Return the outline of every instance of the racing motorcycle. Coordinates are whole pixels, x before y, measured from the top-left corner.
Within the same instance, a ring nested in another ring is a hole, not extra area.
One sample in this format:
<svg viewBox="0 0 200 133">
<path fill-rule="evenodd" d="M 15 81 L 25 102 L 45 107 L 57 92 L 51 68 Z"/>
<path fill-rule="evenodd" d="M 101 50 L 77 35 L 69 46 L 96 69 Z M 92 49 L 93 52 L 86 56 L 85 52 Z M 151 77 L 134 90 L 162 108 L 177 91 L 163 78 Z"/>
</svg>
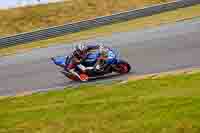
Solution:
<svg viewBox="0 0 200 133">
<path fill-rule="evenodd" d="M 112 60 L 108 61 L 106 64 L 106 65 L 103 70 L 89 69 L 82 71 L 78 65 L 76 67 L 75 65 L 75 70 L 78 75 L 75 74 L 64 68 L 71 64 L 70 63 L 72 59 L 70 56 L 59 56 L 53 57 L 51 58 L 54 63 L 64 69 L 60 72 L 70 79 L 74 81 L 87 81 L 93 78 L 97 78 L 103 76 L 107 75 L 105 74 L 110 74 L 114 72 L 120 74 L 125 74 L 130 72 L 131 68 L 130 64 L 126 61 L 119 58 L 119 52 L 116 50 L 112 49 L 108 56 L 113 56 Z M 107 59 L 100 59 L 101 58 L 98 52 L 90 52 L 92 53 L 88 53 L 86 58 L 81 64 L 85 65 L 84 66 L 89 68 L 90 67 L 94 66 L 99 59 L 102 61 L 101 65 L 102 64 L 104 63 L 103 61 L 109 60 Z"/>
</svg>

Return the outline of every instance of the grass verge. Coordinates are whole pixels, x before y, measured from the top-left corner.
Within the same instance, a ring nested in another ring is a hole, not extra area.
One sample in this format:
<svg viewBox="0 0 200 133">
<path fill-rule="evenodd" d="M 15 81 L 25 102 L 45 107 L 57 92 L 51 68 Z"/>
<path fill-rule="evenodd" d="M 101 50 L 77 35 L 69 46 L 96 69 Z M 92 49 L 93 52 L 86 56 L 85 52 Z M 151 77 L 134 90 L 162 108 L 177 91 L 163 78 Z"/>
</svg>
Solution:
<svg viewBox="0 0 200 133">
<path fill-rule="evenodd" d="M 33 43 L 25 44 L 20 45 L 7 48 L 0 49 L 0 56 L 3 56 L 13 54 L 19 52 L 24 52 L 30 50 L 34 48 L 39 48 L 46 47 L 52 45 L 66 43 L 70 43 L 74 41 L 84 40 L 97 37 L 100 36 L 108 36 L 115 32 L 125 32 L 130 31 L 157 26 L 159 25 L 171 23 L 182 20 L 189 19 L 200 16 L 200 5 L 196 5 L 196 6 L 189 7 L 175 10 L 176 11 L 171 11 L 155 15 L 137 19 L 126 22 L 114 24 L 97 28 L 76 33 L 64 36 L 46 40 L 34 42 Z"/>
<path fill-rule="evenodd" d="M 2 99 L 0 101 L 0 107 L 2 107 L 0 111 L 0 133 L 17 133 L 26 132 L 33 133 L 37 132 L 44 133 L 89 133 L 120 133 L 124 132 L 147 133 L 200 133 L 200 111 L 199 113 L 200 105 L 200 88 L 199 84 L 200 76 L 199 72 L 185 74 L 171 75 L 162 77 L 152 78 L 147 78 L 135 81 L 131 81 L 121 84 L 118 83 L 111 85 L 82 86 L 75 89 L 69 89 L 61 91 L 53 91 L 46 93 L 40 93 L 22 97 L 13 97 Z"/>
<path fill-rule="evenodd" d="M 98 16 L 110 15 L 114 13 L 131 9 L 141 8 L 142 7 L 160 3 L 168 2 L 172 0 L 122 0 L 100 0 L 102 1 L 96 0 L 66 0 L 62 2 L 61 2 L 45 4 L 46 5 L 39 5 L 23 7 L 12 9 L 4 10 L 0 10 L 0 36 L 5 36 L 18 33 L 31 31 L 36 29 L 59 25 L 66 23 L 68 23 L 94 18 Z"/>
</svg>

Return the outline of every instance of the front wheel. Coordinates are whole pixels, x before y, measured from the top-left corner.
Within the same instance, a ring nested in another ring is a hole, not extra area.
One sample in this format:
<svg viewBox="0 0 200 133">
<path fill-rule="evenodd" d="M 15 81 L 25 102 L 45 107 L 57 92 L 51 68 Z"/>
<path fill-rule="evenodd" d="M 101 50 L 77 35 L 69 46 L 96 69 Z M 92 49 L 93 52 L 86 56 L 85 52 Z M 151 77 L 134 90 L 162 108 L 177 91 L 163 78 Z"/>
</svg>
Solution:
<svg viewBox="0 0 200 133">
<path fill-rule="evenodd" d="M 131 68 L 130 64 L 127 62 L 122 60 L 121 59 L 117 65 L 116 63 L 116 67 L 115 65 L 114 71 L 121 74 L 125 74 L 130 72 Z"/>
</svg>

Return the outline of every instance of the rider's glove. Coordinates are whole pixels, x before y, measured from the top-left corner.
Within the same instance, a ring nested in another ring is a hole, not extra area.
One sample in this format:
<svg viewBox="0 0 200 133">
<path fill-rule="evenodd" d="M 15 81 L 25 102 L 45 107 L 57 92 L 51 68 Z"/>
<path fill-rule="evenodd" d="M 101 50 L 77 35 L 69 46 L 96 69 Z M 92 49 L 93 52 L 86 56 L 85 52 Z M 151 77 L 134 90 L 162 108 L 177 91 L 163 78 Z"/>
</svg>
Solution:
<svg viewBox="0 0 200 133">
<path fill-rule="evenodd" d="M 77 65 L 77 66 L 80 70 L 81 68 L 81 71 L 85 72 L 86 71 L 86 67 L 81 64 Z"/>
<path fill-rule="evenodd" d="M 101 70 L 99 69 L 101 68 L 99 64 L 97 64 L 96 67 L 97 70 Z"/>
</svg>

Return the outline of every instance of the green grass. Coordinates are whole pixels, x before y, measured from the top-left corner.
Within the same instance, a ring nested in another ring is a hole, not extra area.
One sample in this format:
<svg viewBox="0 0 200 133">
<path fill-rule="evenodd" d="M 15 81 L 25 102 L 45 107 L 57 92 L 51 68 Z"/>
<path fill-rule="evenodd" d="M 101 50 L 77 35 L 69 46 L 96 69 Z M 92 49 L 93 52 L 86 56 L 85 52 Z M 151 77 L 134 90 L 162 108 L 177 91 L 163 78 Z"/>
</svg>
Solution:
<svg viewBox="0 0 200 133">
<path fill-rule="evenodd" d="M 64 2 L 51 3 L 44 5 L 40 5 L 24 7 L 6 10 L 0 10 L 0 36 L 7 36 L 7 35 L 30 31 L 35 30 L 39 28 L 44 28 L 52 26 L 61 25 L 67 23 L 75 22 L 83 20 L 88 19 L 94 18 L 98 16 L 110 15 L 114 13 L 131 9 L 140 8 L 142 7 L 160 3 L 172 1 L 170 0 L 67 0 Z"/>
<path fill-rule="evenodd" d="M 70 133 L 199 133 L 200 131 L 200 96 L 200 87 L 199 83 L 200 79 L 200 73 L 195 73 L 191 74 L 182 74 L 174 76 L 169 76 L 153 79 L 149 78 L 136 81 L 130 81 L 127 83 L 122 84 L 104 85 L 89 86 L 85 85 L 75 89 L 71 89 L 60 91 L 53 91 L 46 93 L 40 93 L 22 97 L 13 97 L 2 99 L 0 101 L 0 133 Z"/>
</svg>

